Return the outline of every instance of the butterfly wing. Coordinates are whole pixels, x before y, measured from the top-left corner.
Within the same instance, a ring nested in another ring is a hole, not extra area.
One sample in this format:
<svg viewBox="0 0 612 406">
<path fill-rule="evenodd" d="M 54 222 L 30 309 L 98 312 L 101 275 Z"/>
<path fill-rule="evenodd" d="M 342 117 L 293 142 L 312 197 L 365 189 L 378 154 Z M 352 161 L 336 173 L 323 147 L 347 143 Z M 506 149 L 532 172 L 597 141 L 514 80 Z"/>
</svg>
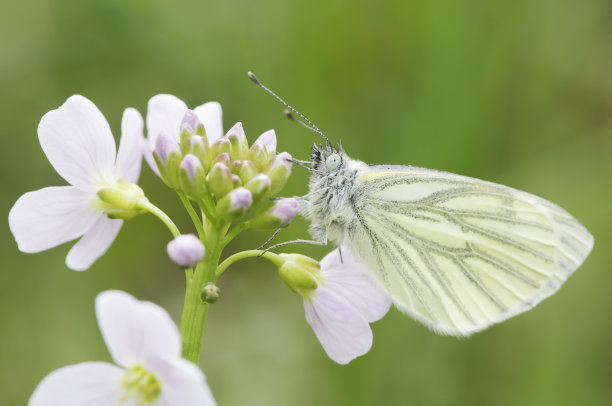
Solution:
<svg viewBox="0 0 612 406">
<path fill-rule="evenodd" d="M 440 333 L 463 336 L 479 331 L 529 309 L 558 290 L 561 285 L 584 260 L 593 246 L 593 237 L 578 221 L 562 208 L 539 197 L 501 185 L 439 171 L 407 166 L 370 166 L 355 182 L 352 204 L 356 218 L 355 225 L 346 229 L 344 241 L 369 267 L 400 309 Z"/>
</svg>

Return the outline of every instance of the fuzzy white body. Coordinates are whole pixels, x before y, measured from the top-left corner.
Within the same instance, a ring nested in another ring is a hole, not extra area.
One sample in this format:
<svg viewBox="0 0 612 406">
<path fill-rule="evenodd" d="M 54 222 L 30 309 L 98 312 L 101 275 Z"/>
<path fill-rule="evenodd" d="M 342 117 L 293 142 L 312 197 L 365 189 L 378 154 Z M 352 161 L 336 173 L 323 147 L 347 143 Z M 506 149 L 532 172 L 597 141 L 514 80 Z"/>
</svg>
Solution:
<svg viewBox="0 0 612 406">
<path fill-rule="evenodd" d="M 465 336 L 528 310 L 558 290 L 561 285 L 585 259 L 593 245 L 593 238 L 581 224 L 562 208 L 536 196 L 500 185 L 444 172 L 408 166 L 370 166 L 346 156 L 341 147 L 337 150 L 329 146 L 313 150 L 309 200 L 301 209 L 301 214 L 311 221 L 310 232 L 315 240 L 345 245 L 367 266 L 398 308 L 440 333 Z"/>
</svg>

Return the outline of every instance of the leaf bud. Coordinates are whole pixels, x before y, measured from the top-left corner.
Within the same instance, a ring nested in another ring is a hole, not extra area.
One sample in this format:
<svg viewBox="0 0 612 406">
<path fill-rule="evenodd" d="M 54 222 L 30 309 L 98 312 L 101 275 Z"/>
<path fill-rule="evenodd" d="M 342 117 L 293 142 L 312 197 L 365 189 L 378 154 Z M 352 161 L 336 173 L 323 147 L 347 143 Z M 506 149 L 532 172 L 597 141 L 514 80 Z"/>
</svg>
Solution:
<svg viewBox="0 0 612 406">
<path fill-rule="evenodd" d="M 202 260 L 204 256 L 205 250 L 204 246 L 200 240 L 193 234 L 184 234 L 174 238 L 167 246 L 167 252 L 171 260 L 178 265 L 184 268 L 192 267 Z"/>
</svg>

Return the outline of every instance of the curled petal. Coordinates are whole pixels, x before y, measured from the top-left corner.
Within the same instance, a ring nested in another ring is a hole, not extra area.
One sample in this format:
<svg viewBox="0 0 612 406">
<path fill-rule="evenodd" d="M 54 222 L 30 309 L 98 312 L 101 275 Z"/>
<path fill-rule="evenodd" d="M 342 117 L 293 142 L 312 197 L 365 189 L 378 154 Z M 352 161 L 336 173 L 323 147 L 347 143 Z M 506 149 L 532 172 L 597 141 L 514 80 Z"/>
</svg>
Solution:
<svg viewBox="0 0 612 406">
<path fill-rule="evenodd" d="M 84 234 L 101 214 L 90 206 L 92 194 L 84 192 L 72 186 L 64 186 L 60 187 L 48 187 L 22 195 L 17 201 L 9 213 L 9 225 L 21 251 L 31 253 L 45 250 L 74 239 Z"/>
<path fill-rule="evenodd" d="M 116 154 L 115 142 L 108 124 L 103 115 L 91 101 L 82 96 L 76 95 L 71 97 L 60 107 L 45 114 L 42 118 L 38 128 L 38 135 L 43 151 L 58 174 L 71 184 L 83 190 L 93 191 L 99 181 L 113 174 Z"/>
<path fill-rule="evenodd" d="M 45 377 L 36 388 L 29 401 L 28 406 L 96 406 L 119 405 L 122 394 L 120 380 L 125 370 L 111 364 L 100 362 L 87 362 L 60 368 Z"/>
<path fill-rule="evenodd" d="M 216 140 L 223 136 L 222 115 L 222 110 L 221 105 L 217 102 L 208 102 L 195 108 L 194 111 L 198 116 L 200 121 L 204 126 L 209 143 L 211 144 Z"/>
<path fill-rule="evenodd" d="M 142 117 L 138 111 L 132 108 L 128 108 L 124 110 L 121 125 L 122 131 L 120 144 L 115 167 L 115 177 L 135 183 L 138 179 L 140 172 L 142 160 L 144 143 L 144 137 L 143 133 L 144 123 Z"/>
<path fill-rule="evenodd" d="M 66 263 L 69 268 L 73 270 L 79 271 L 88 269 L 96 260 L 106 252 L 116 237 L 121 227 L 123 221 L 118 219 L 110 219 L 103 214 L 85 233 L 81 239 L 75 244 L 69 252 L 66 258 Z"/>
<path fill-rule="evenodd" d="M 368 323 L 350 304 L 345 298 L 325 286 L 320 286 L 315 292 L 315 296 L 309 300 L 304 300 L 306 319 L 313 329 L 324 350 L 331 359 L 340 364 L 346 364 L 355 358 L 368 352 L 372 344 L 372 332 Z"/>
<path fill-rule="evenodd" d="M 181 340 L 179 331 L 167 312 L 159 306 L 151 302 L 139 301 L 127 293 L 114 290 L 109 290 L 99 294 L 96 299 L 96 312 L 100 329 L 112 357 L 116 363 L 122 366 L 143 362 L 153 356 L 159 356 L 180 357 L 181 349 Z"/>
<path fill-rule="evenodd" d="M 204 375 L 198 367 L 191 362 L 181 358 L 161 357 L 152 357 L 146 361 L 146 368 L 158 376 L 163 384 L 162 391 L 160 395 L 160 399 L 161 403 L 169 406 L 195 405 L 204 406 L 215 406 L 216 403 L 208 386 Z"/>
</svg>

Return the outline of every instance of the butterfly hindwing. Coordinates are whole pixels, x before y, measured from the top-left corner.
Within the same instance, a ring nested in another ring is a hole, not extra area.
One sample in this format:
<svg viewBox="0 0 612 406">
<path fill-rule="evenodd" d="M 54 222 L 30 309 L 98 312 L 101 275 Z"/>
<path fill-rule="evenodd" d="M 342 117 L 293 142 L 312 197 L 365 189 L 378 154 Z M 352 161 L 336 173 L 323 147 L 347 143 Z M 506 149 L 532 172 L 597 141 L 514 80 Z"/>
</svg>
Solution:
<svg viewBox="0 0 612 406">
<path fill-rule="evenodd" d="M 349 245 L 373 271 L 380 283 L 389 293 L 399 308 L 439 332 L 452 335 L 468 335 L 527 310 L 555 292 L 587 256 L 593 246 L 593 238 L 577 220 L 560 207 L 536 196 L 500 185 L 444 172 L 406 166 L 371 166 L 355 181 L 352 202 L 357 221 L 356 226 L 346 231 L 344 243 Z"/>
</svg>

